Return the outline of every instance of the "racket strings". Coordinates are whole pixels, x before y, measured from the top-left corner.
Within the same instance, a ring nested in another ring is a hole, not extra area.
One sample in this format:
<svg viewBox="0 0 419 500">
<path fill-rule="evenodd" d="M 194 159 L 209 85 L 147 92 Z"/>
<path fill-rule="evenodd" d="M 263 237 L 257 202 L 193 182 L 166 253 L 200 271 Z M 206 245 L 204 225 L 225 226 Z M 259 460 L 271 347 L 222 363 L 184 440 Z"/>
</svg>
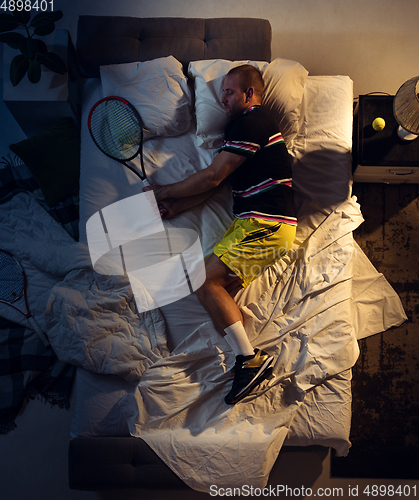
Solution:
<svg viewBox="0 0 419 500">
<path fill-rule="evenodd" d="M 20 267 L 16 260 L 10 255 L 0 250 L 0 300 L 6 302 L 12 302 L 18 299 L 22 295 L 24 286 L 24 278 Z"/>
<path fill-rule="evenodd" d="M 90 120 L 90 125 L 92 134 L 99 147 L 107 154 L 119 160 L 129 160 L 137 155 L 142 139 L 142 126 L 133 110 L 123 102 L 116 100 L 107 100 L 98 105 L 93 111 Z"/>
</svg>

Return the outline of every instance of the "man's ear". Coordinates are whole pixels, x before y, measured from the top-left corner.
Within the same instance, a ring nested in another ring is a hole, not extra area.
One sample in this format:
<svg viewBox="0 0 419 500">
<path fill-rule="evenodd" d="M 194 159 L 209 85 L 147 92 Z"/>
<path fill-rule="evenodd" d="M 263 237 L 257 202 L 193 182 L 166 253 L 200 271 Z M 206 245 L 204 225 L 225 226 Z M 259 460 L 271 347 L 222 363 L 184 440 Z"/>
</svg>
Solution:
<svg viewBox="0 0 419 500">
<path fill-rule="evenodd" d="M 245 92 L 246 98 L 246 102 L 250 101 L 252 98 L 254 94 L 254 89 L 253 87 L 249 87 Z"/>
</svg>

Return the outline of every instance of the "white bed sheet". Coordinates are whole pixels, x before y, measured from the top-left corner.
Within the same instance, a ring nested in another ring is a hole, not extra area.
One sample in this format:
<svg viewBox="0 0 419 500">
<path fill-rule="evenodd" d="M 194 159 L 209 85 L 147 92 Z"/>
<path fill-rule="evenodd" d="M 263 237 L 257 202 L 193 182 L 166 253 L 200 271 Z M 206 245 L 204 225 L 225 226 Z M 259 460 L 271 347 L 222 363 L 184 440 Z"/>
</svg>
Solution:
<svg viewBox="0 0 419 500">
<path fill-rule="evenodd" d="M 307 246 L 307 239 L 315 229 L 319 227 L 324 251 L 331 252 L 323 245 L 329 236 L 331 244 L 337 238 L 321 229 L 336 228 L 336 212 L 342 225 L 350 218 L 354 229 L 362 220 L 355 199 L 351 200 L 352 82 L 347 76 L 330 77 L 309 77 L 305 89 L 300 131 L 290 152 L 294 158 L 293 175 L 299 221 L 296 246 Z M 321 444 L 334 447 L 340 455 L 346 454 L 350 445 L 349 440 L 351 395 L 350 386 L 352 365 L 343 363 L 339 368 L 334 367 L 333 377 L 320 385 L 309 383 L 313 373 L 300 372 L 300 388 L 307 391 L 282 424 L 275 423 L 270 432 L 277 435 L 270 440 L 271 451 L 266 463 L 274 460 L 283 442 L 294 445 Z M 350 287 L 345 284 L 345 301 L 343 325 L 352 325 L 353 332 L 347 334 L 359 337 L 376 333 L 404 321 L 405 315 L 397 296 L 385 280 L 375 270 L 353 241 L 351 231 L 343 234 L 334 251 L 327 254 L 328 270 L 324 273 L 333 276 L 333 261 L 346 262 L 345 271 Z M 71 432 L 72 436 L 105 435 L 126 435 L 127 427 L 124 415 L 128 417 L 131 432 L 143 436 L 156 452 L 164 455 L 164 450 L 155 444 L 159 437 L 152 428 L 148 439 L 139 425 L 132 396 L 133 388 L 124 382 L 78 370 L 75 410 Z M 139 186 L 137 178 L 123 167 L 115 164 L 96 150 L 84 126 L 82 132 L 81 211 L 80 237 L 85 241 L 85 223 L 92 214 L 111 203 L 137 193 Z M 189 175 L 196 168 L 204 168 L 216 152 L 195 147 L 194 130 L 180 138 L 151 141 L 145 145 L 145 161 L 151 181 L 165 183 L 174 181 Z M 228 226 L 231 219 L 229 203 L 224 202 L 228 193 L 223 192 L 207 204 L 169 223 L 180 227 L 193 227 L 201 236 L 204 253 L 209 255 L 215 242 Z M 209 319 L 193 294 L 177 302 L 161 309 L 166 321 L 169 347 L 174 348 L 185 339 L 197 341 L 195 329 Z M 261 302 L 252 300 L 263 296 L 265 290 L 275 288 L 276 274 L 267 273 L 237 297 L 251 329 L 250 337 L 257 334 L 261 321 L 266 323 L 269 318 L 261 314 Z M 87 83 L 83 108 L 86 115 L 92 104 L 102 96 L 99 81 L 93 79 Z M 193 487 L 201 488 L 195 479 L 182 477 Z M 330 426 L 329 411 L 333 411 L 335 425 Z M 370 315 L 368 325 L 361 320 L 366 314 Z M 292 346 L 284 339 L 282 350 Z M 352 292 L 352 281 L 358 295 L 354 298 Z M 314 321 L 310 327 L 325 328 Z M 194 151 L 192 157 L 186 157 L 186 151 Z M 176 463 L 170 463 L 171 468 L 176 469 Z M 345 207 L 334 212 L 342 203 Z M 354 346 L 349 357 L 354 356 Z M 277 327 L 281 320 L 274 320 Z"/>
</svg>

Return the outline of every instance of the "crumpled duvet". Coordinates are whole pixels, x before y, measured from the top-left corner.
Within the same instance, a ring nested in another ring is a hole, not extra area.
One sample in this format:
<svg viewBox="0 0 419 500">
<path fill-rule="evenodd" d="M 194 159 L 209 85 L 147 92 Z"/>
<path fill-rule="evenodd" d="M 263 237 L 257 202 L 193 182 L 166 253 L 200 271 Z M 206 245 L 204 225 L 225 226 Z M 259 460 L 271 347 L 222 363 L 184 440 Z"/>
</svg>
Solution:
<svg viewBox="0 0 419 500">
<path fill-rule="evenodd" d="M 218 334 L 211 323 L 203 324 L 181 343 L 168 358 L 157 361 L 142 376 L 134 398 L 126 396 L 121 403 L 132 434 L 141 438 L 193 489 L 210 492 L 211 484 L 221 488 L 246 486 L 264 487 L 295 415 L 304 402 L 307 391 L 352 367 L 358 356 L 358 346 L 352 320 L 351 295 L 353 245 L 352 232 L 362 220 L 358 205 L 350 199 L 332 212 L 295 253 L 268 271 L 261 295 L 257 283 L 245 291 L 239 299 L 245 318 L 245 326 L 253 346 L 268 350 L 276 359 L 272 377 L 261 384 L 246 400 L 230 408 L 222 400 L 231 387 L 234 356 L 226 342 Z"/>
<path fill-rule="evenodd" d="M 0 205 L 0 225 L 1 247 L 13 254 L 23 267 L 28 281 L 27 292 L 30 311 L 41 328 L 47 335 L 55 352 L 60 360 L 99 373 L 117 374 L 132 384 L 137 384 L 143 371 L 161 357 L 168 355 L 163 318 L 158 310 L 149 311 L 139 317 L 136 313 L 131 290 L 128 283 L 123 277 L 113 276 L 108 277 L 92 272 L 89 250 L 73 239 L 32 197 L 21 192 L 5 204 Z M 7 305 L 0 303 L 0 316 L 31 329 L 31 325 L 23 315 Z M 38 340 L 34 333 L 34 341 Z"/>
<path fill-rule="evenodd" d="M 74 270 L 52 290 L 46 313 L 48 335 L 59 357 L 98 373 L 115 373 L 134 384 L 138 382 L 135 397 L 127 396 L 120 403 L 132 435 L 140 437 L 192 488 L 207 492 L 212 484 L 222 487 L 247 485 L 264 486 L 297 411 L 304 401 L 307 390 L 352 367 L 358 357 L 358 347 L 352 319 L 352 260 L 354 248 L 352 232 L 363 220 L 357 203 L 352 198 L 333 210 L 298 249 L 266 273 L 262 289 L 255 281 L 238 299 L 244 314 L 247 332 L 253 345 L 267 350 L 277 358 L 272 377 L 261 384 L 253 395 L 234 407 L 227 406 L 223 399 L 231 386 L 234 355 L 210 322 L 202 324 L 168 355 L 164 324 L 158 310 L 149 311 L 137 317 L 131 290 L 122 278 L 101 276 L 86 268 Z"/>
<path fill-rule="evenodd" d="M 12 253 L 24 269 L 27 279 L 27 293 L 30 311 L 40 326 L 45 332 L 45 310 L 51 289 L 59 282 L 74 268 L 89 267 L 90 258 L 85 247 L 76 243 L 63 227 L 58 223 L 29 195 L 25 193 L 19 193 L 6 203 L 0 205 L 0 247 Z M 0 304 L 0 316 L 31 329 L 31 324 L 23 315 L 7 305 Z M 24 305 L 19 303 L 19 307 Z"/>
<path fill-rule="evenodd" d="M 104 276 L 96 273 L 88 267 L 70 272 L 63 281 L 52 290 L 46 311 L 46 324 L 49 338 L 58 357 L 63 360 L 97 373 L 118 375 L 133 384 L 138 383 L 144 371 L 161 358 L 169 355 L 166 343 L 164 321 L 158 309 L 151 310 L 137 315 L 132 291 L 128 279 L 123 276 Z"/>
</svg>

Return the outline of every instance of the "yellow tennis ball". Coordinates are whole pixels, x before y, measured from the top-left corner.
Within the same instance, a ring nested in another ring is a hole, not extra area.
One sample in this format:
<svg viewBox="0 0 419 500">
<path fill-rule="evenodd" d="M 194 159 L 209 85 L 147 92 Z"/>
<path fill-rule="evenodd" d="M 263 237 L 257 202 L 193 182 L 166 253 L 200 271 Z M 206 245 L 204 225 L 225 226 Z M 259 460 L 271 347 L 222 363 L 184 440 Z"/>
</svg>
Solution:
<svg viewBox="0 0 419 500">
<path fill-rule="evenodd" d="M 380 131 L 384 129 L 385 127 L 385 121 L 383 118 L 379 117 L 373 120 L 375 121 L 372 122 L 372 126 L 375 131 Z"/>
</svg>

